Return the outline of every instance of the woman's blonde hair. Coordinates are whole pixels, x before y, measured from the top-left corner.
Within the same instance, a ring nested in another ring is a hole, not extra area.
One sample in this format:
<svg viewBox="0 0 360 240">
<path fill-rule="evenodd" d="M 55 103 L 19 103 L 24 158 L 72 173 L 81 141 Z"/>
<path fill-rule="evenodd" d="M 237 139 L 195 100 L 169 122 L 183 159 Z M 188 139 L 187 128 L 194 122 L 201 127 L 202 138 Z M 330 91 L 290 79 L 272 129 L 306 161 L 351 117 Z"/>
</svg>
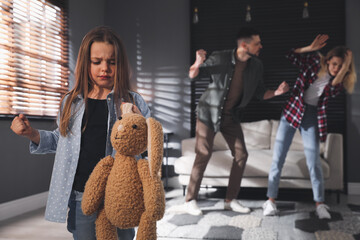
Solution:
<svg viewBox="0 0 360 240">
<path fill-rule="evenodd" d="M 321 63 L 321 68 L 318 74 L 319 77 L 323 76 L 324 74 L 328 72 L 328 66 L 327 62 L 334 56 L 342 58 L 344 61 L 347 52 L 349 48 L 342 46 L 337 46 L 329 51 L 325 57 L 321 55 L 321 60 L 320 65 Z M 352 93 L 356 82 L 356 73 L 355 68 L 354 59 L 353 56 L 348 70 L 344 77 L 343 81 L 342 82 L 344 86 L 344 87 L 348 93 Z"/>
<path fill-rule="evenodd" d="M 131 96 L 129 92 L 131 90 L 130 83 L 130 68 L 124 46 L 118 35 L 109 27 L 101 26 L 93 29 L 86 34 L 83 39 L 79 49 L 77 61 L 75 69 L 75 84 L 72 90 L 68 92 L 65 96 L 68 96 L 63 104 L 64 98 L 61 100 L 63 107 L 60 113 L 59 129 L 61 136 L 66 136 L 70 130 L 70 126 L 69 126 L 71 117 L 76 113 L 72 111 L 71 106 L 73 102 L 80 93 L 83 97 L 86 104 L 87 102 L 88 94 L 92 89 L 94 84 L 90 76 L 90 51 L 92 43 L 97 42 L 104 42 L 113 45 L 114 49 L 115 65 L 114 84 L 113 88 L 114 96 L 114 102 L 117 103 L 119 98 L 125 101 L 131 101 Z M 87 116 L 87 104 L 85 106 L 85 116 Z"/>
</svg>

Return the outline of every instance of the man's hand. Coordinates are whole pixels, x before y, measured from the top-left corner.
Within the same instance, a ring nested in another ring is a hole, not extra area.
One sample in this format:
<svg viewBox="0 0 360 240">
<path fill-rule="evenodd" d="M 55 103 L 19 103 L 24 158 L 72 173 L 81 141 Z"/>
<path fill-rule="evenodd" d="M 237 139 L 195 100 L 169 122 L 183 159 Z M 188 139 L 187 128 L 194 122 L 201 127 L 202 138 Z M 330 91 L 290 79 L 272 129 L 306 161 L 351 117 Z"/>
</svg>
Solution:
<svg viewBox="0 0 360 240">
<path fill-rule="evenodd" d="M 207 52 L 205 50 L 201 49 L 200 49 L 196 51 L 196 59 L 193 65 L 190 67 L 189 72 L 189 77 L 191 78 L 195 78 L 199 73 L 199 68 L 201 64 L 205 61 Z"/>
<path fill-rule="evenodd" d="M 207 52 L 205 50 L 201 49 L 200 49 L 196 51 L 196 59 L 194 65 L 198 66 L 198 67 L 205 61 Z"/>
<path fill-rule="evenodd" d="M 263 99 L 266 100 L 274 97 L 275 96 L 281 95 L 287 92 L 288 90 L 289 92 L 289 87 L 287 83 L 284 80 L 278 87 L 275 91 L 273 90 L 266 90 L 266 92 L 264 94 Z"/>
<path fill-rule="evenodd" d="M 283 81 L 278 87 L 275 91 L 274 94 L 276 96 L 281 95 L 289 91 L 289 86 L 286 81 Z"/>
</svg>

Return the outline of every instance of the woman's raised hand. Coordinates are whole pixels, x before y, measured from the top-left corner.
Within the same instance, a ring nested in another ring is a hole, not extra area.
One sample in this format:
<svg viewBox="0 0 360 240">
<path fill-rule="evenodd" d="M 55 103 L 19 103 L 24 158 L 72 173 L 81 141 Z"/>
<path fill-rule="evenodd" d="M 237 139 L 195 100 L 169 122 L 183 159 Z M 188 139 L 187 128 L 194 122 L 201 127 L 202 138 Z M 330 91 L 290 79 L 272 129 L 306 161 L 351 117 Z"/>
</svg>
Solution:
<svg viewBox="0 0 360 240">
<path fill-rule="evenodd" d="M 348 71 L 350 67 L 352 60 L 352 52 L 351 50 L 347 50 L 346 54 L 345 55 L 344 62 L 343 60 L 342 69 L 343 67 L 345 71 Z"/>
<path fill-rule="evenodd" d="M 309 46 L 309 50 L 312 51 L 316 51 L 324 47 L 327 43 L 326 41 L 329 39 L 329 36 L 325 34 L 321 34 L 317 35 L 315 39 L 313 41 Z"/>
</svg>

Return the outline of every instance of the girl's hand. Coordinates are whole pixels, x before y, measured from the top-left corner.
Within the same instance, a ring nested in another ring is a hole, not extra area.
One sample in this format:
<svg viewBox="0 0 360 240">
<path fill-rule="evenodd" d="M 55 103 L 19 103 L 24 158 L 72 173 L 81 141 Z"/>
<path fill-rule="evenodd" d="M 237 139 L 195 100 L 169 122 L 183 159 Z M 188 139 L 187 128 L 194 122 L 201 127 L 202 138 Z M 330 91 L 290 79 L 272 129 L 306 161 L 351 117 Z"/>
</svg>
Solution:
<svg viewBox="0 0 360 240">
<path fill-rule="evenodd" d="M 32 128 L 29 121 L 28 120 L 23 114 L 19 114 L 21 115 L 17 116 L 14 118 L 10 127 L 13 132 L 18 135 L 21 136 L 27 137 L 31 135 L 32 131 Z"/>
<path fill-rule="evenodd" d="M 38 144 L 40 140 L 40 136 L 38 131 L 36 129 L 32 128 L 29 121 L 25 116 L 24 114 L 19 114 L 19 116 L 16 116 L 13 120 L 10 127 L 13 132 L 18 135 L 21 136 L 29 138 L 29 139 L 37 144 Z"/>
<path fill-rule="evenodd" d="M 140 110 L 138 109 L 136 105 L 134 105 L 131 103 L 130 103 L 125 102 L 121 104 L 121 107 L 120 107 L 122 115 L 128 113 L 134 113 L 141 114 Z"/>
<path fill-rule="evenodd" d="M 309 50 L 312 51 L 316 51 L 322 48 L 327 44 L 326 42 L 329 38 L 329 36 L 325 34 L 321 34 L 317 35 L 315 39 L 313 41 L 309 46 Z"/>
</svg>

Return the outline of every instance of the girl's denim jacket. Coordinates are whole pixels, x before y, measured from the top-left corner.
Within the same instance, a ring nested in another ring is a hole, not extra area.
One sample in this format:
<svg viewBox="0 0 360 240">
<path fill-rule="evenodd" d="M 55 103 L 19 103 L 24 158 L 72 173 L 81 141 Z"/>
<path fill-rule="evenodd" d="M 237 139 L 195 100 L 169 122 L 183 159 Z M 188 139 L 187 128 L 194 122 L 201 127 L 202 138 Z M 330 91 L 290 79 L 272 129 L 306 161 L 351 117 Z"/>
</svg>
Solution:
<svg viewBox="0 0 360 240">
<path fill-rule="evenodd" d="M 45 215 L 45 219 L 54 222 L 66 222 L 69 197 L 71 192 L 79 158 L 81 137 L 81 129 L 82 119 L 84 114 L 85 106 L 83 97 L 79 95 L 72 104 L 72 110 L 76 111 L 70 122 L 70 130 L 66 137 L 60 135 L 58 128 L 52 131 L 39 130 L 40 136 L 39 146 L 32 142 L 30 144 L 30 153 L 37 154 L 56 153 L 51 180 Z M 117 114 L 116 105 L 114 102 L 114 95 L 112 91 L 107 97 L 108 111 L 108 124 L 107 135 L 106 152 L 105 156 L 110 155 L 115 156 L 115 151 L 111 146 L 110 138 L 112 127 L 117 119 Z M 150 110 L 146 103 L 140 95 L 134 92 L 130 92 L 133 97 L 135 105 L 138 107 L 144 117 L 150 117 Z"/>
</svg>

